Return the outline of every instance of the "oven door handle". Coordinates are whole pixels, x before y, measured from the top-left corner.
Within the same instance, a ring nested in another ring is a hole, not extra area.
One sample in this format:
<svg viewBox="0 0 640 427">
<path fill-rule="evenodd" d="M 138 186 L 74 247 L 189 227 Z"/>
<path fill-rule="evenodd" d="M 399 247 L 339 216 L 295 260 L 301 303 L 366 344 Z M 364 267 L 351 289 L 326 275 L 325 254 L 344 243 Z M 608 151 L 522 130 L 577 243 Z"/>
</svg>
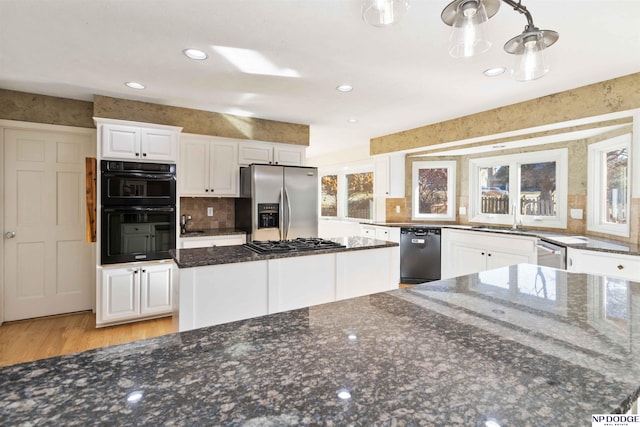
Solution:
<svg viewBox="0 0 640 427">
<path fill-rule="evenodd" d="M 175 212 L 175 207 L 170 206 L 156 207 L 134 206 L 130 207 L 103 208 L 103 211 L 108 213 L 128 211 L 143 212 L 151 212 L 168 213 Z"/>
<path fill-rule="evenodd" d="M 164 173 L 152 174 L 136 172 L 129 172 L 125 173 L 121 172 L 103 172 L 103 177 L 108 178 L 112 178 L 116 177 L 119 178 L 139 178 L 155 180 L 170 180 L 175 179 L 175 175 L 170 173 Z"/>
</svg>

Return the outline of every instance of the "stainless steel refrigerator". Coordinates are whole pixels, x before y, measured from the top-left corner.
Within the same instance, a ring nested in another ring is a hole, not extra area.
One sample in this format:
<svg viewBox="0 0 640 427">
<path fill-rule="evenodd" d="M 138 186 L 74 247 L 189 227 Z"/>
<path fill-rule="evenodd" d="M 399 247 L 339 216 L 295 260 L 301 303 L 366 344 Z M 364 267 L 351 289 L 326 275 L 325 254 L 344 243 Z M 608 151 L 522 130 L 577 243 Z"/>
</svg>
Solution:
<svg viewBox="0 0 640 427">
<path fill-rule="evenodd" d="M 288 240 L 300 237 L 318 237 L 318 172 L 316 167 L 305 167 L 254 164 L 240 169 L 240 198 L 236 199 L 235 210 L 236 228 L 247 231 L 247 241 L 280 240 Z"/>
</svg>

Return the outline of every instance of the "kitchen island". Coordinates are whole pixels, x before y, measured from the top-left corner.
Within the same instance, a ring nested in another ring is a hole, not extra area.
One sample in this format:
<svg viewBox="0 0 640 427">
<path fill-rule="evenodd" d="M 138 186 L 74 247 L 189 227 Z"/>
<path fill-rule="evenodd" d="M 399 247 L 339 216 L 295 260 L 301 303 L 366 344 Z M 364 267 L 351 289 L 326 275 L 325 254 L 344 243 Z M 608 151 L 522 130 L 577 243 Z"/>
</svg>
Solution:
<svg viewBox="0 0 640 427">
<path fill-rule="evenodd" d="M 394 289 L 399 285 L 399 245 L 395 243 L 360 237 L 346 237 L 325 241 L 340 246 L 309 250 L 299 250 L 269 253 L 257 253 L 243 245 L 189 249 L 178 249 L 171 253 L 178 268 L 174 280 L 173 307 L 174 322 L 180 331 L 234 321 Z"/>
<path fill-rule="evenodd" d="M 133 343 L 7 367 L 0 369 L 0 425 L 221 425 L 274 426 L 297 425 L 552 426 L 590 426 L 592 414 L 625 413 L 638 398 L 640 382 L 640 283 L 616 280 L 523 264 L 470 275 L 216 326 L 197 329 Z"/>
</svg>

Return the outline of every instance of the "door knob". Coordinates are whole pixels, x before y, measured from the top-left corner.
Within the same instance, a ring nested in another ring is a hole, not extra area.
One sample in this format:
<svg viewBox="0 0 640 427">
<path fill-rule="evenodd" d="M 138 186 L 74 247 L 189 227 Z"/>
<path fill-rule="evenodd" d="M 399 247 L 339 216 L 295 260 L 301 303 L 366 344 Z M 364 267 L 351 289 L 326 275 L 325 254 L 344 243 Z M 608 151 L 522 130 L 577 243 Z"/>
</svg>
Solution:
<svg viewBox="0 0 640 427">
<path fill-rule="evenodd" d="M 14 231 L 9 231 L 5 233 L 5 237 L 8 239 L 14 238 L 16 236 L 16 232 Z"/>
</svg>

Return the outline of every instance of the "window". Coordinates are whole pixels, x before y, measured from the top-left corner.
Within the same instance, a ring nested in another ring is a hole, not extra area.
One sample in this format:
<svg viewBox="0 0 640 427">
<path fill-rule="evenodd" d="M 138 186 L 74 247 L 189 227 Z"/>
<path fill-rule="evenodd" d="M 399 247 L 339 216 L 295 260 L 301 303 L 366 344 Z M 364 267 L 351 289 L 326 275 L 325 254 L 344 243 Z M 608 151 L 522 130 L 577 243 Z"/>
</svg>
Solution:
<svg viewBox="0 0 640 427">
<path fill-rule="evenodd" d="M 412 190 L 413 198 L 412 219 L 456 220 L 455 206 L 456 188 L 455 190 L 456 170 L 456 161 L 442 161 L 438 162 L 422 161 L 417 162 L 413 162 L 412 171 Z"/>
<path fill-rule="evenodd" d="M 615 235 L 629 237 L 629 226 L 630 186 L 629 161 L 631 134 L 626 134 L 611 139 L 590 145 L 588 151 L 588 202 L 587 213 L 589 230 Z"/>
<path fill-rule="evenodd" d="M 567 178 L 568 156 L 567 149 L 559 149 L 470 160 L 470 190 L 470 221 L 510 225 L 522 225 L 561 228 L 566 228 L 567 196 Z"/>
<path fill-rule="evenodd" d="M 321 216 L 326 217 L 336 217 L 338 214 L 337 210 L 338 202 L 338 196 L 337 192 L 338 186 L 338 176 L 334 174 L 335 175 L 326 175 L 321 177 Z"/>
<path fill-rule="evenodd" d="M 347 184 L 346 205 L 346 209 L 345 216 L 349 218 L 364 219 L 373 220 L 373 172 L 359 172 L 357 173 L 345 174 Z"/>
<path fill-rule="evenodd" d="M 374 179 L 373 166 L 369 164 L 333 172 L 320 173 L 320 217 L 330 218 L 368 220 L 374 220 Z"/>
</svg>

